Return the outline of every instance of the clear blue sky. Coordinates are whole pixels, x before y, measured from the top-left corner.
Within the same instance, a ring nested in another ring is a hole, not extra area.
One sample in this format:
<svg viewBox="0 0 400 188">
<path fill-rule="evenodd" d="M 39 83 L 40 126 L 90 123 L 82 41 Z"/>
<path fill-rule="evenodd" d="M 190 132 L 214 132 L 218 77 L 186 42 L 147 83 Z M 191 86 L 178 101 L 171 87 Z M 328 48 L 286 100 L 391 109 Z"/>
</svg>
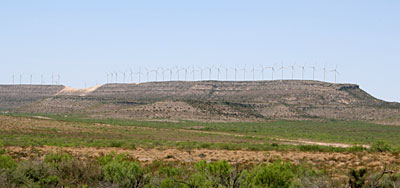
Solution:
<svg viewBox="0 0 400 188">
<path fill-rule="evenodd" d="M 0 84 L 8 84 L 12 82 L 12 75 L 23 74 L 24 83 L 28 82 L 28 75 L 33 74 L 34 83 L 40 82 L 40 75 L 45 74 L 47 84 L 52 73 L 61 75 L 62 84 L 79 88 L 105 82 L 107 71 L 126 71 L 132 68 L 144 67 L 201 66 L 219 65 L 232 67 L 236 65 L 247 65 L 248 69 L 253 65 L 262 64 L 266 66 L 283 63 L 287 66 L 294 63 L 312 65 L 316 64 L 321 68 L 326 64 L 331 69 L 338 65 L 340 73 L 338 82 L 361 84 L 362 88 L 379 98 L 391 101 L 400 101 L 400 1 L 396 0 L 337 0 L 333 1 L 309 0 L 300 1 L 234 0 L 203 0 L 199 1 L 179 0 L 108 1 L 102 0 L 71 0 L 57 1 L 51 0 L 27 1 L 1 0 L 0 8 Z M 312 71 L 308 67 L 305 77 L 312 80 Z M 295 78 L 301 78 L 301 70 L 297 67 Z M 285 79 L 291 78 L 290 70 L 285 70 Z M 328 80 L 333 83 L 333 73 L 328 73 Z M 322 80 L 322 71 L 317 72 L 317 78 Z M 266 70 L 265 77 L 269 79 L 270 73 Z M 277 72 L 275 77 L 280 78 L 281 73 Z"/>
</svg>

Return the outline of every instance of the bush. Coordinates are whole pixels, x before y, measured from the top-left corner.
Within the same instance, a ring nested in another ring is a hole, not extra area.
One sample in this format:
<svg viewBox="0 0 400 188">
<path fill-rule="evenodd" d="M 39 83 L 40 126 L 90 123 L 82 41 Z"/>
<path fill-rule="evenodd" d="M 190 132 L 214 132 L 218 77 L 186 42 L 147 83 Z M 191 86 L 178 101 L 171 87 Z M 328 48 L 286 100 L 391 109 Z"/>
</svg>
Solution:
<svg viewBox="0 0 400 188">
<path fill-rule="evenodd" d="M 18 166 L 17 165 L 17 164 L 10 156 L 6 155 L 0 155 L 0 169 L 12 169 Z"/>
<path fill-rule="evenodd" d="M 378 141 L 371 145 L 370 150 L 370 151 L 375 152 L 388 152 L 392 151 L 392 147 L 387 143 L 383 141 Z"/>
<path fill-rule="evenodd" d="M 198 185 L 202 185 L 208 187 L 235 187 L 239 186 L 242 173 L 241 171 L 237 169 L 233 169 L 226 161 L 221 161 L 209 163 L 205 162 L 207 161 L 202 161 L 195 164 L 195 169 L 197 173 L 190 181 L 195 184 Z M 200 183 L 200 180 L 204 181 L 203 183 Z M 191 185 L 194 186 L 193 184 Z"/>
<path fill-rule="evenodd" d="M 117 148 L 122 146 L 123 144 L 123 142 L 117 141 L 113 141 L 108 145 L 111 147 L 117 147 Z"/>
<path fill-rule="evenodd" d="M 367 173 L 366 169 L 362 169 L 356 170 L 352 169 L 350 172 L 349 177 L 349 186 L 352 188 L 363 188 L 366 183 L 366 173 Z"/>
<path fill-rule="evenodd" d="M 74 158 L 71 155 L 66 153 L 60 154 L 59 154 L 50 153 L 46 155 L 44 160 L 45 162 L 50 164 L 55 165 L 62 162 L 68 162 L 72 160 Z"/>
<path fill-rule="evenodd" d="M 19 185 L 31 185 L 27 187 L 55 187 L 58 183 L 59 179 L 56 175 L 56 174 L 55 170 L 50 167 L 49 165 L 39 161 L 22 161 L 18 166 L 12 173 L 11 176 L 13 177 L 9 177 L 14 184 Z"/>
<path fill-rule="evenodd" d="M 353 146 L 349 148 L 348 147 L 348 151 L 353 152 L 362 152 L 366 150 L 367 149 L 362 146 L 358 145 L 355 145 Z"/>
<path fill-rule="evenodd" d="M 142 187 L 148 182 L 148 178 L 145 176 L 146 172 L 137 162 L 128 161 L 125 155 L 119 155 L 115 156 L 109 155 L 100 159 L 101 163 L 104 164 L 102 171 L 104 175 L 105 180 L 114 184 L 118 185 L 118 187 Z"/>
<path fill-rule="evenodd" d="M 294 180 L 293 180 L 295 176 L 293 167 L 289 162 L 285 162 L 277 161 L 273 163 L 266 166 L 264 165 L 258 167 L 254 169 L 247 175 L 246 184 L 249 187 L 254 187 L 252 186 L 258 187 L 281 188 L 287 188 L 291 186 Z"/>
</svg>

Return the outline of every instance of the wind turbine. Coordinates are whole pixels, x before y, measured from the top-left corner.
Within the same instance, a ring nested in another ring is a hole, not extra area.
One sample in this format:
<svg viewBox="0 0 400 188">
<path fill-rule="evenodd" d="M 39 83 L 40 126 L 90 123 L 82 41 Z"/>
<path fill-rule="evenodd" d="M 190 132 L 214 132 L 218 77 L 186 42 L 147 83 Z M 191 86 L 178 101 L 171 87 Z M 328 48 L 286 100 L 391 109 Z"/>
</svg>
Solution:
<svg viewBox="0 0 400 188">
<path fill-rule="evenodd" d="M 192 81 L 195 81 L 195 74 L 196 70 L 194 66 L 192 66 L 192 71 L 191 71 L 193 79 L 192 77 Z"/>
<path fill-rule="evenodd" d="M 218 67 L 217 68 L 217 80 L 219 80 L 220 73 L 220 69 L 221 65 Z"/>
<path fill-rule="evenodd" d="M 22 85 L 22 74 L 20 74 L 20 85 Z"/>
<path fill-rule="evenodd" d="M 334 75 L 335 81 L 336 84 L 337 82 L 337 75 L 340 74 L 337 70 L 337 66 L 338 68 L 337 64 L 334 70 L 331 70 L 331 72 L 335 72 L 334 73 L 335 77 Z"/>
<path fill-rule="evenodd" d="M 115 83 L 118 83 L 118 72 L 114 72 L 115 76 Z M 86 82 L 85 85 L 86 87 Z"/>
<path fill-rule="evenodd" d="M 212 67 L 207 67 L 205 68 L 209 70 L 209 79 L 207 80 L 211 80 L 212 72 Z"/>
<path fill-rule="evenodd" d="M 149 71 L 150 73 L 153 72 L 155 73 L 155 81 L 158 81 L 158 71 L 156 68 L 155 70 L 151 70 Z"/>
<path fill-rule="evenodd" d="M 326 66 L 326 64 L 323 69 L 322 68 L 324 77 L 324 83 L 326 80 L 326 68 L 327 70 Z"/>
<path fill-rule="evenodd" d="M 252 75 L 253 73 L 252 78 L 254 82 L 255 80 L 255 68 L 253 64 L 252 71 Z"/>
<path fill-rule="evenodd" d="M 177 77 L 178 82 L 180 79 L 180 70 L 178 66 L 176 66 L 172 69 L 176 69 Z"/>
<path fill-rule="evenodd" d="M 139 72 L 137 72 L 138 76 L 138 83 L 141 83 L 141 74 L 142 76 L 141 68 L 139 68 Z"/>
<path fill-rule="evenodd" d="M 123 83 L 125 83 L 126 77 L 126 73 L 125 72 L 121 72 L 123 73 Z"/>
<path fill-rule="evenodd" d="M 200 73 L 200 81 L 203 81 L 203 70 L 205 70 L 201 67 L 199 67 Z"/>
<path fill-rule="evenodd" d="M 284 69 L 286 69 L 283 64 L 283 62 L 280 68 L 280 69 L 282 72 L 281 77 L 282 75 L 281 80 L 282 82 L 284 78 Z"/>
<path fill-rule="evenodd" d="M 164 68 L 160 67 L 156 70 L 159 70 L 160 68 L 162 75 L 162 81 L 165 81 L 165 72 Z"/>
<path fill-rule="evenodd" d="M 299 67 L 302 68 L 302 80 L 304 80 L 305 66 L 305 65 Z"/>
<path fill-rule="evenodd" d="M 131 68 L 130 71 L 130 76 L 131 80 L 130 78 L 132 84 L 133 82 L 133 72 Z"/>
<path fill-rule="evenodd" d="M 187 74 L 188 68 L 183 68 L 183 69 L 185 72 L 185 81 L 187 81 Z"/>
<path fill-rule="evenodd" d="M 173 70 L 168 68 L 165 70 L 168 70 L 170 74 L 169 75 L 169 81 L 173 80 L 172 79 L 172 72 Z"/>
<path fill-rule="evenodd" d="M 275 68 L 274 69 L 275 65 L 271 67 L 266 67 L 270 69 L 271 69 L 272 79 L 273 80 L 274 80 L 274 76 Z"/>
<path fill-rule="evenodd" d="M 313 71 L 313 80 L 315 80 L 315 76 L 316 68 L 315 66 L 310 66 L 312 67 L 308 67 L 311 68 Z"/>
<path fill-rule="evenodd" d="M 33 78 L 32 74 L 30 74 L 30 85 L 32 85 L 32 82 Z"/>
<path fill-rule="evenodd" d="M 58 73 L 58 79 L 57 84 L 60 84 L 60 75 Z"/>
<path fill-rule="evenodd" d="M 263 81 L 264 79 L 264 71 L 266 67 L 264 67 L 264 66 L 260 64 L 259 66 L 261 67 L 260 71 L 261 69 L 261 75 Z"/>
<path fill-rule="evenodd" d="M 15 82 L 15 75 L 13 73 L 12 78 L 13 82 L 12 82 L 14 86 Z"/>
<path fill-rule="evenodd" d="M 291 70 L 291 79 L 294 80 L 294 76 L 295 68 L 296 63 L 290 66 Z"/>
<path fill-rule="evenodd" d="M 44 75 L 42 73 L 41 78 L 41 83 L 43 86 L 44 82 Z"/>
<path fill-rule="evenodd" d="M 225 79 L 227 82 L 228 78 L 228 74 L 229 68 L 227 66 L 225 69 Z"/>
<path fill-rule="evenodd" d="M 236 66 L 234 69 L 235 73 L 235 81 L 237 81 L 237 74 L 238 70 Z"/>
<path fill-rule="evenodd" d="M 146 73 L 146 79 L 148 83 L 149 81 L 149 70 L 146 68 L 145 67 Z"/>
<path fill-rule="evenodd" d="M 244 68 L 243 68 L 239 70 L 243 70 L 243 81 L 247 80 L 246 79 L 246 66 L 245 64 Z"/>
</svg>

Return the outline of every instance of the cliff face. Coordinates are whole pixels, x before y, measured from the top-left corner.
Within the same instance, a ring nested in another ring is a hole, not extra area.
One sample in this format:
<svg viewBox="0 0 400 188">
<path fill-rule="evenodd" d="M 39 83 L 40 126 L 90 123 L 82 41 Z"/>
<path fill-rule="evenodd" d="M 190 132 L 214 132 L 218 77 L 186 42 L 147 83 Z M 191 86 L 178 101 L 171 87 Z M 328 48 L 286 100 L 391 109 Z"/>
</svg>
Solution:
<svg viewBox="0 0 400 188">
<path fill-rule="evenodd" d="M 62 113 L 78 113 L 98 118 L 156 119 L 175 119 L 229 121 L 238 121 L 276 119 L 332 118 L 337 119 L 366 120 L 377 120 L 400 117 L 400 105 L 396 103 L 390 103 L 377 99 L 360 89 L 358 85 L 350 84 L 335 84 L 313 81 L 291 81 L 224 82 L 216 81 L 192 82 L 157 82 L 137 84 L 108 84 L 84 90 L 76 90 L 62 86 L 7 86 L 0 87 L 0 108 L 11 108 L 16 111 L 27 112 Z"/>
</svg>

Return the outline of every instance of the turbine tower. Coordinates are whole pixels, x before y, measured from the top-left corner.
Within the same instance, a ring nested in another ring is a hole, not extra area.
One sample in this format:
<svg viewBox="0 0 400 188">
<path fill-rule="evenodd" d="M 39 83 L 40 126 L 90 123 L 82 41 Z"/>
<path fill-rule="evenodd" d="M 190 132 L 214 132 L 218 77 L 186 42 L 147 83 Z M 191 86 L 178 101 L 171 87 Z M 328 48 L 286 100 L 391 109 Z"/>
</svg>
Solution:
<svg viewBox="0 0 400 188">
<path fill-rule="evenodd" d="M 165 81 L 165 72 L 164 68 L 160 67 L 156 70 L 161 70 L 162 76 L 162 81 Z"/>
<path fill-rule="evenodd" d="M 252 71 L 252 75 L 253 73 L 252 78 L 254 82 L 255 80 L 255 68 L 253 64 Z"/>
<path fill-rule="evenodd" d="M 227 66 L 225 69 L 225 79 L 227 82 L 228 78 L 228 74 L 229 68 Z"/>
<path fill-rule="evenodd" d="M 146 79 L 148 83 L 149 81 L 149 70 L 146 68 L 145 67 L 146 73 Z"/>
<path fill-rule="evenodd" d="M 274 74 L 275 70 L 274 66 L 270 67 L 266 67 L 270 69 L 271 69 L 272 80 L 274 80 Z"/>
<path fill-rule="evenodd" d="M 15 85 L 15 75 L 13 73 L 12 78 L 13 82 L 12 80 L 13 85 Z"/>
<path fill-rule="evenodd" d="M 260 64 L 259 66 L 261 67 L 260 71 L 261 69 L 261 77 L 263 81 L 264 79 L 264 71 L 266 67 L 264 67 L 264 66 Z"/>
<path fill-rule="evenodd" d="M 281 77 L 281 81 L 283 81 L 284 77 L 284 69 L 286 69 L 283 64 L 283 62 L 280 68 L 280 69 L 282 72 Z"/>
<path fill-rule="evenodd" d="M 192 76 L 192 81 L 195 81 L 195 74 L 196 70 L 194 66 L 192 66 L 192 72 L 191 70 Z"/>
<path fill-rule="evenodd" d="M 176 66 L 172 69 L 176 69 L 177 77 L 178 82 L 180 79 L 180 70 L 178 66 Z"/>
<path fill-rule="evenodd" d="M 314 66 L 309 67 L 313 70 L 313 80 L 315 80 L 315 77 L 316 67 Z"/>
<path fill-rule="evenodd" d="M 132 84 L 133 82 L 133 72 L 131 68 L 130 71 L 130 76 L 131 80 L 130 78 Z"/>
<path fill-rule="evenodd" d="M 246 79 L 246 65 L 243 67 L 245 68 L 239 69 L 243 71 L 243 81 L 247 80 Z"/>
<path fill-rule="evenodd" d="M 218 67 L 217 68 L 217 80 L 219 80 L 220 75 L 220 71 L 221 65 Z"/>
<path fill-rule="evenodd" d="M 295 68 L 296 63 L 292 65 L 291 68 L 292 71 L 291 76 L 292 76 L 292 80 L 294 80 L 294 76 Z"/>
<path fill-rule="evenodd" d="M 236 66 L 234 69 L 235 73 L 235 81 L 237 81 L 237 74 L 238 70 Z"/>
<path fill-rule="evenodd" d="M 302 71 L 302 80 L 304 80 L 305 66 L 304 64 L 302 67 L 301 65 Z"/>
<path fill-rule="evenodd" d="M 208 73 L 209 79 L 207 80 L 211 80 L 212 71 L 212 67 L 206 67 L 204 68 L 209 70 L 209 75 Z"/>
<path fill-rule="evenodd" d="M 203 70 L 205 70 L 201 67 L 199 67 L 200 73 L 200 81 L 203 81 Z"/>
<path fill-rule="evenodd" d="M 139 72 L 137 72 L 138 76 L 138 83 L 141 83 L 141 74 L 142 76 L 141 68 L 139 68 Z"/>
<path fill-rule="evenodd" d="M 187 81 L 187 74 L 188 68 L 183 68 L 183 69 L 185 72 L 185 81 Z"/>
<path fill-rule="evenodd" d="M 169 81 L 173 80 L 172 79 L 172 72 L 173 70 L 168 68 L 165 70 L 168 70 L 170 74 L 169 75 Z"/>
<path fill-rule="evenodd" d="M 339 75 L 340 74 L 337 69 L 338 66 L 336 65 L 335 69 L 330 72 L 334 72 L 334 75 L 335 83 L 337 83 L 337 75 Z"/>
<path fill-rule="evenodd" d="M 325 83 L 326 80 L 326 68 L 327 70 L 326 66 L 326 64 L 322 70 L 323 70 L 323 77 Z"/>
</svg>

